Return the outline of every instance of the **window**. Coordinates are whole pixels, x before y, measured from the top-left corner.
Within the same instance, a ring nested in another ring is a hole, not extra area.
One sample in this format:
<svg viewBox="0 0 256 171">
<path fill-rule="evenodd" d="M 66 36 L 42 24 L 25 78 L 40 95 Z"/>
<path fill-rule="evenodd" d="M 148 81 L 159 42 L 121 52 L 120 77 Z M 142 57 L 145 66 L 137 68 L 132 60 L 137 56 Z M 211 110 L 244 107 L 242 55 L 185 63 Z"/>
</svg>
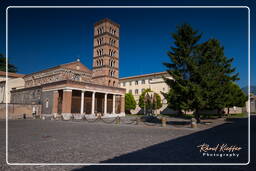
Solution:
<svg viewBox="0 0 256 171">
<path fill-rule="evenodd" d="M 115 71 L 111 70 L 109 70 L 109 75 L 112 77 L 114 77 L 115 73 Z"/>
<path fill-rule="evenodd" d="M 138 81 L 135 81 L 135 85 L 138 85 Z"/>
<path fill-rule="evenodd" d="M 142 80 L 142 84 L 145 84 L 145 80 Z"/>
<path fill-rule="evenodd" d="M 132 94 L 132 90 L 128 90 L 130 91 L 128 92 Z"/>
<path fill-rule="evenodd" d="M 136 89 L 135 92 L 136 96 L 138 93 L 138 89 Z"/>
<path fill-rule="evenodd" d="M 145 90 L 144 87 L 141 91 L 142 94 Z"/>
<path fill-rule="evenodd" d="M 45 105 L 47 109 L 49 107 L 49 103 L 47 98 Z"/>
<path fill-rule="evenodd" d="M 130 81 L 129 83 L 131 87 L 132 83 L 132 82 Z"/>
<path fill-rule="evenodd" d="M 165 91 L 165 88 L 163 88 L 163 91 Z"/>
<path fill-rule="evenodd" d="M 115 52 L 116 53 L 114 50 L 110 49 L 109 50 L 109 56 L 112 56 L 110 57 L 115 56 Z"/>
<path fill-rule="evenodd" d="M 115 61 L 114 60 L 110 60 L 110 66 L 113 67 L 115 66 Z"/>
<path fill-rule="evenodd" d="M 124 88 L 126 84 L 124 81 L 123 84 Z"/>
</svg>

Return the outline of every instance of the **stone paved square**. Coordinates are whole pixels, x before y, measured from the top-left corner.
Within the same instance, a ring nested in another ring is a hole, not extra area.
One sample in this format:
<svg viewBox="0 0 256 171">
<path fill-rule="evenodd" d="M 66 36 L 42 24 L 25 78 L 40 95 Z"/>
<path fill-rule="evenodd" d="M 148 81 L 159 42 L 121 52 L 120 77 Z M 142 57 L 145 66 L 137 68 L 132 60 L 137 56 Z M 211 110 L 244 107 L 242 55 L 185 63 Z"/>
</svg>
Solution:
<svg viewBox="0 0 256 171">
<path fill-rule="evenodd" d="M 211 128 L 200 128 L 196 129 L 182 128 L 176 128 L 170 127 L 166 128 L 145 126 L 146 125 L 122 125 L 99 123 L 92 123 L 72 121 L 31 120 L 15 120 L 9 121 L 9 162 L 12 163 L 77 163 L 167 163 L 178 163 L 189 162 L 187 163 L 202 162 L 206 163 L 231 162 L 231 163 L 240 162 L 247 163 L 247 118 L 236 120 L 232 122 L 221 122 L 213 124 Z M 218 143 L 236 144 L 243 147 L 239 158 L 222 158 L 224 159 L 202 157 L 195 145 L 203 144 L 203 142 L 211 144 Z M 82 167 L 76 166 L 20 166 L 7 166 L 4 161 L 5 155 L 1 155 L 2 167 L 5 171 L 8 168 L 31 168 L 44 169 L 49 168 L 57 170 L 61 168 L 69 170 Z M 5 131 L 5 121 L 1 120 L 1 137 L 4 137 Z M 1 153 L 4 154 L 5 148 L 5 142 L 1 140 Z"/>
</svg>

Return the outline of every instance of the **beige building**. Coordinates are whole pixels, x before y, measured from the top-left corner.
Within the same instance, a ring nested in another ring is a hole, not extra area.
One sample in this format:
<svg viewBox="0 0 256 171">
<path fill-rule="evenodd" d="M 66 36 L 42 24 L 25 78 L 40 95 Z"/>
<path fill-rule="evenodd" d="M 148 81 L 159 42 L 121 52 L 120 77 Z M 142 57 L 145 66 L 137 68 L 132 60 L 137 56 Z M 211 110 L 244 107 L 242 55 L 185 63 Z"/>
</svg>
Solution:
<svg viewBox="0 0 256 171">
<path fill-rule="evenodd" d="M 126 93 L 132 93 L 137 103 L 139 101 L 139 97 L 145 89 L 150 89 L 156 93 L 158 93 L 161 97 L 163 103 L 167 103 L 166 102 L 161 92 L 167 93 L 169 91 L 169 87 L 168 86 L 163 79 L 163 76 L 170 78 L 170 76 L 165 72 L 156 72 L 158 73 L 153 73 L 141 75 L 126 77 L 120 78 L 120 87 L 126 89 Z"/>
<path fill-rule="evenodd" d="M 23 77 L 25 75 L 21 74 L 13 73 L 8 73 L 8 80 L 6 85 L 6 72 L 0 71 L 0 103 L 10 103 L 11 91 L 12 90 L 24 88 L 25 83 Z M 6 94 L 7 92 L 7 96 L 6 98 Z M 6 87 L 7 84 L 7 89 Z"/>
<path fill-rule="evenodd" d="M 119 83 L 120 81 L 120 87 L 126 89 L 126 93 L 132 93 L 134 97 L 137 104 L 138 104 L 140 95 L 141 95 L 143 91 L 147 89 L 151 89 L 154 92 L 159 94 L 162 100 L 163 106 L 161 109 L 159 109 L 158 113 L 171 113 L 174 111 L 169 111 L 171 110 L 167 108 L 167 102 L 161 92 L 166 93 L 169 91 L 169 87 L 168 86 L 165 82 L 163 78 L 164 77 L 171 78 L 167 72 L 156 72 L 158 73 L 153 73 L 141 75 L 126 77 L 120 78 Z M 138 105 L 134 111 L 130 111 L 133 113 L 139 113 L 140 111 L 140 107 L 139 109 Z"/>
</svg>

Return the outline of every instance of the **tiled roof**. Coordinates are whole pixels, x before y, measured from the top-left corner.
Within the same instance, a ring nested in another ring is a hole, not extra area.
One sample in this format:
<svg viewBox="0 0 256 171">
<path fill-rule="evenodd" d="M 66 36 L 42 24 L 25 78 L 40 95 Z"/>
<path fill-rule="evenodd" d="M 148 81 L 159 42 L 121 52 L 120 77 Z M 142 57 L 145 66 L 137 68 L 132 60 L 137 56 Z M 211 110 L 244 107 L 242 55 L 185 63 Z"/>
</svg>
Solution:
<svg viewBox="0 0 256 171">
<path fill-rule="evenodd" d="M 23 74 L 21 74 L 8 72 L 8 77 L 20 78 L 21 77 L 26 76 Z M 0 76 L 6 76 L 6 72 L 0 71 Z"/>
<path fill-rule="evenodd" d="M 54 70 L 60 68 L 65 68 L 66 66 L 78 63 L 82 64 L 85 68 L 87 70 L 85 71 L 89 73 L 93 72 L 90 70 L 84 65 L 79 61 L 74 61 L 72 62 L 71 62 L 63 64 L 57 65 L 57 66 L 46 69 L 36 72 L 31 73 L 26 75 L 27 76 L 33 75 L 34 74 L 46 72 Z"/>
<path fill-rule="evenodd" d="M 125 77 L 119 79 L 120 81 L 127 80 L 131 79 L 140 78 L 151 76 L 155 76 L 167 74 L 167 72 L 163 71 L 165 72 L 159 72 L 147 74 L 133 76 Z"/>
</svg>

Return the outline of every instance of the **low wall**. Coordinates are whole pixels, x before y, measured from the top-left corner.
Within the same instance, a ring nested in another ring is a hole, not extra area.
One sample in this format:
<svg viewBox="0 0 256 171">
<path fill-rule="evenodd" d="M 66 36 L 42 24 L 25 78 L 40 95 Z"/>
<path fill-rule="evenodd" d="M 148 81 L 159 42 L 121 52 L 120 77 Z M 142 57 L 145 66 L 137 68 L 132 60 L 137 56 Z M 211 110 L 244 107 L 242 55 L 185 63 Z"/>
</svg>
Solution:
<svg viewBox="0 0 256 171">
<path fill-rule="evenodd" d="M 36 112 L 36 115 L 40 115 L 41 113 L 41 105 L 23 104 L 7 104 L 8 108 L 8 119 L 16 119 L 23 118 L 23 114 L 26 114 L 26 117 L 30 118 L 34 117 L 32 115 L 33 112 Z M 6 104 L 4 103 L 0 103 L 0 119 L 5 119 L 6 117 Z"/>
<path fill-rule="evenodd" d="M 173 110 L 169 108 L 167 104 L 163 104 L 163 106 L 159 109 L 154 112 L 157 114 L 176 114 L 179 112 L 174 110 Z M 246 112 L 246 108 L 238 107 L 231 107 L 233 108 L 229 108 L 229 113 L 232 114 L 237 114 Z M 131 114 L 144 114 L 144 110 L 142 109 L 138 106 L 137 105 L 135 110 L 130 110 Z M 201 110 L 200 109 L 199 114 L 217 114 L 217 110 Z M 183 111 L 183 113 L 189 114 L 193 114 L 195 112 L 193 111 Z M 226 115 L 228 113 L 228 109 L 226 108 L 224 110 Z"/>
</svg>

